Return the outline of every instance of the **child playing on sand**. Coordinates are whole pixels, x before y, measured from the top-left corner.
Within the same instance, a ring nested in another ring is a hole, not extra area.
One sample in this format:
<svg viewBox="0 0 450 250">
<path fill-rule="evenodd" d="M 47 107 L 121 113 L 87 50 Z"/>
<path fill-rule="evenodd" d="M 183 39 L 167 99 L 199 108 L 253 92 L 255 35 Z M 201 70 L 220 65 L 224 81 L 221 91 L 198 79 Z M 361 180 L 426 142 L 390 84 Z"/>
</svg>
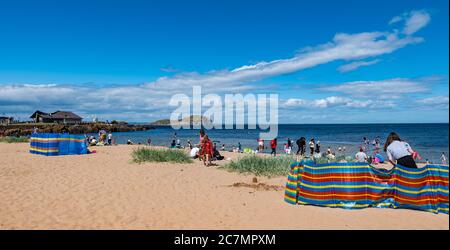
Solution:
<svg viewBox="0 0 450 250">
<path fill-rule="evenodd" d="M 213 144 L 207 135 L 206 134 L 203 138 L 201 152 L 203 160 L 205 166 L 210 166 L 211 164 L 211 159 L 213 155 L 214 151 L 213 148 Z"/>
</svg>

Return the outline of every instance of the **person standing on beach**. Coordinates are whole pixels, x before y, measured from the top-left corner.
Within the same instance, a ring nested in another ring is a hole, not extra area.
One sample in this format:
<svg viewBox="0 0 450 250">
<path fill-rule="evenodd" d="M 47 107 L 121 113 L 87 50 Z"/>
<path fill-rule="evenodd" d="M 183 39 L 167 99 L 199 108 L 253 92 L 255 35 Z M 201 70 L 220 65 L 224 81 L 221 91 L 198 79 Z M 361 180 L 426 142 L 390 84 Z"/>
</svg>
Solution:
<svg viewBox="0 0 450 250">
<path fill-rule="evenodd" d="M 440 158 L 442 163 L 442 165 L 447 165 L 447 159 L 445 153 L 446 152 L 442 152 L 442 154 Z"/>
<path fill-rule="evenodd" d="M 269 154 L 276 156 L 277 140 L 276 138 L 270 141 L 271 151 L 271 153 Z"/>
<path fill-rule="evenodd" d="M 107 139 L 108 145 L 112 145 L 112 133 L 110 133 L 112 132 L 108 133 L 108 138 Z"/>
<path fill-rule="evenodd" d="M 152 141 L 151 138 L 148 138 L 147 143 L 148 146 L 151 146 Z"/>
<path fill-rule="evenodd" d="M 192 141 L 188 140 L 187 141 L 188 148 L 192 150 L 193 147 L 191 142 Z"/>
<path fill-rule="evenodd" d="M 292 142 L 290 138 L 287 138 L 287 150 L 288 154 L 290 154 L 292 149 Z"/>
<path fill-rule="evenodd" d="M 213 148 L 213 144 L 207 135 L 206 134 L 203 138 L 202 144 L 201 155 L 202 153 L 203 162 L 205 166 L 209 166 L 211 165 L 211 161 L 213 154 L 214 150 Z"/>
<path fill-rule="evenodd" d="M 296 142 L 298 149 L 296 153 L 298 156 L 299 154 L 303 155 L 302 152 L 302 139 L 304 137 L 302 137 L 300 138 L 296 141 Z"/>
<path fill-rule="evenodd" d="M 389 161 L 392 165 L 396 166 L 397 164 L 405 167 L 412 168 L 418 168 L 412 156 L 412 154 L 414 151 L 408 143 L 401 140 L 398 134 L 391 132 L 387 138 L 386 142 L 384 146 L 384 150 L 387 154 Z"/>
<path fill-rule="evenodd" d="M 321 148 L 320 140 L 317 140 L 317 142 L 315 148 L 315 152 L 319 154 L 320 154 L 320 146 Z"/>
<path fill-rule="evenodd" d="M 312 157 L 314 153 L 315 143 L 314 139 L 312 139 L 314 138 L 310 139 L 309 145 L 310 151 L 310 156 Z"/>
</svg>

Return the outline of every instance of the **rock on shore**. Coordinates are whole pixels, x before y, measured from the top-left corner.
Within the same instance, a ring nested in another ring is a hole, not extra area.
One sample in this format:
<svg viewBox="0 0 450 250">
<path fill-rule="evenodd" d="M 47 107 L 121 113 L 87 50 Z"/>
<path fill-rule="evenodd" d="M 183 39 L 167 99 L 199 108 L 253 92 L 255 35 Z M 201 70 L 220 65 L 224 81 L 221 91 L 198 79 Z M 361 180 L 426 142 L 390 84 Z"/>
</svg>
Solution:
<svg viewBox="0 0 450 250">
<path fill-rule="evenodd" d="M 120 132 L 143 131 L 155 128 L 150 125 L 135 125 L 123 123 L 110 124 L 104 123 L 87 123 L 71 125 L 59 124 L 28 124 L 24 123 L 20 124 L 0 125 L 0 136 L 27 136 L 32 134 L 35 127 L 42 133 L 56 133 L 67 132 L 73 134 L 96 133 L 100 130 L 104 130 L 110 132 Z"/>
</svg>

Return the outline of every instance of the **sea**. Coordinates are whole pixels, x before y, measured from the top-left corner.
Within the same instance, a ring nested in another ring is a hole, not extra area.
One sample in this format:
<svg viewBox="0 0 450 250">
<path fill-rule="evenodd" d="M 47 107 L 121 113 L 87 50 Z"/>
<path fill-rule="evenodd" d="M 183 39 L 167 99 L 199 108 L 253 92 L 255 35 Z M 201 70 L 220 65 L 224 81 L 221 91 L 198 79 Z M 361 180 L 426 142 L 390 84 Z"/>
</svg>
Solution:
<svg viewBox="0 0 450 250">
<path fill-rule="evenodd" d="M 355 154 L 364 143 L 363 138 L 365 137 L 371 142 L 378 137 L 381 139 L 381 146 L 383 146 L 387 136 L 391 132 L 396 132 L 403 140 L 407 142 L 423 157 L 423 161 L 427 160 L 432 163 L 440 163 L 441 154 L 444 152 L 448 160 L 449 150 L 449 127 L 448 123 L 430 124 L 419 124 L 282 124 L 278 126 L 278 150 L 281 154 L 288 138 L 292 139 L 294 146 L 293 151 L 298 150 L 295 141 L 301 137 L 305 137 L 308 143 L 311 138 L 321 141 L 321 151 L 325 152 L 329 146 L 334 152 L 338 152 L 337 149 L 345 146 L 346 151 L 341 153 L 350 156 Z M 114 140 L 119 144 L 125 144 L 129 139 L 135 144 L 146 144 L 149 137 L 154 145 L 169 146 L 175 137 L 180 140 L 182 145 L 186 146 L 188 139 L 195 145 L 199 140 L 199 129 L 184 129 L 176 130 L 168 126 L 169 127 L 157 127 L 153 129 L 145 131 L 129 132 L 121 132 L 113 133 Z M 216 143 L 219 149 L 224 144 L 226 150 L 232 150 L 240 142 L 243 148 L 257 149 L 257 140 L 261 131 L 257 129 L 212 129 L 206 131 L 209 137 Z M 369 157 L 376 149 L 370 144 L 366 147 Z M 265 142 L 265 146 L 269 147 L 269 142 Z"/>
</svg>

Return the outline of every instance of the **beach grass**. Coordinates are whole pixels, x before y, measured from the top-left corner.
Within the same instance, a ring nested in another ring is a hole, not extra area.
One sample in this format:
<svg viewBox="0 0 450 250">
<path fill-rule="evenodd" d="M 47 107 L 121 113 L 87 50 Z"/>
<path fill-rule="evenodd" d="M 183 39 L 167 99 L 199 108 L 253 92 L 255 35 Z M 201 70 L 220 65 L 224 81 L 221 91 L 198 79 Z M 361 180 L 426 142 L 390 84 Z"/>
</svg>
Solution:
<svg viewBox="0 0 450 250">
<path fill-rule="evenodd" d="M 192 163 L 193 161 L 185 151 L 176 149 L 159 149 L 143 148 L 139 148 L 132 151 L 132 156 L 133 162 L 139 163 L 148 162 L 162 162 L 183 163 Z"/>
<path fill-rule="evenodd" d="M 26 137 L 14 137 L 9 136 L 5 137 L 0 137 L 0 143 L 28 143 L 29 141 L 30 140 Z"/>
<path fill-rule="evenodd" d="M 258 176 L 275 177 L 280 176 L 284 176 L 288 174 L 290 170 L 290 165 L 296 161 L 296 158 L 291 156 L 264 157 L 252 155 L 240 158 L 225 165 L 220 168 L 230 171 L 237 172 L 245 174 L 252 174 Z"/>
</svg>

